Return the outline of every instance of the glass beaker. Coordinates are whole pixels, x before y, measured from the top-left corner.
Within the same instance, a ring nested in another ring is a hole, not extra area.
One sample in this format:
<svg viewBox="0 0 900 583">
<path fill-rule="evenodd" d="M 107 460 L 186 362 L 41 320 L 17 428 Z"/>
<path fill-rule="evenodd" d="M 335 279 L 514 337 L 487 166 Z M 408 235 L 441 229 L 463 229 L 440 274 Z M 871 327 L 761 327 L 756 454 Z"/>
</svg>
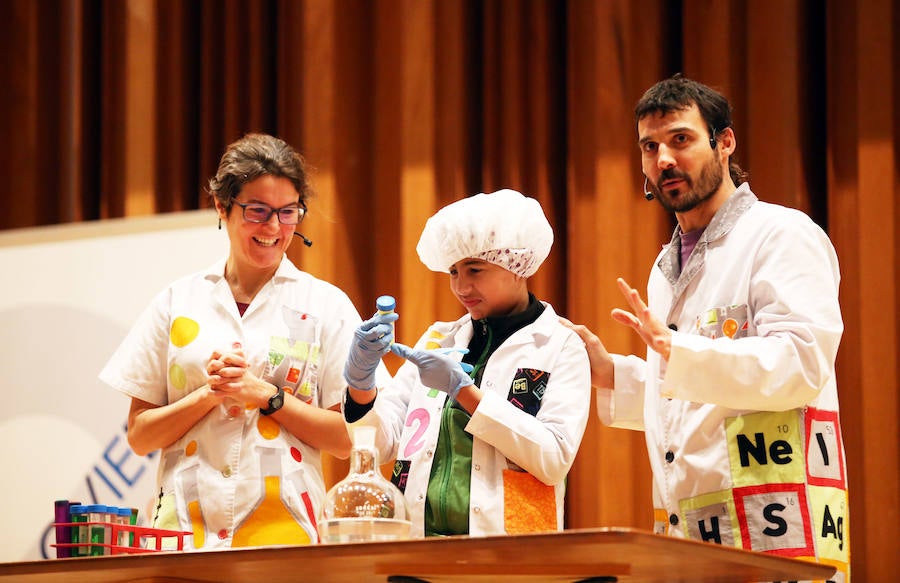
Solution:
<svg viewBox="0 0 900 583">
<path fill-rule="evenodd" d="M 333 486 L 327 493 L 322 518 L 317 526 L 322 543 L 343 543 L 399 540 L 409 538 L 411 524 L 409 520 L 403 493 L 380 473 L 378 455 L 375 445 L 375 427 L 357 426 L 352 431 L 353 447 L 350 457 L 350 471 L 348 476 Z"/>
</svg>

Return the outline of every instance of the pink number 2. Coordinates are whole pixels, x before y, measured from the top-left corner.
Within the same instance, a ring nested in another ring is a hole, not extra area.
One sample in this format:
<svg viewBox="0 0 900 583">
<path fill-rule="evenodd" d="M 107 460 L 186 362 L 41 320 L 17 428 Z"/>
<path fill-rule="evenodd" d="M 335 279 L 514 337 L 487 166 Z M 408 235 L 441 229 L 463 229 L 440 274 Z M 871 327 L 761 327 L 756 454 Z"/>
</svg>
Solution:
<svg viewBox="0 0 900 583">
<path fill-rule="evenodd" d="M 412 455 L 418 451 L 425 445 L 421 438 L 430 422 L 430 414 L 425 408 L 420 408 L 414 410 L 408 414 L 405 425 L 410 428 L 414 423 L 418 423 L 418 426 L 404 449 L 403 457 L 408 460 Z"/>
</svg>

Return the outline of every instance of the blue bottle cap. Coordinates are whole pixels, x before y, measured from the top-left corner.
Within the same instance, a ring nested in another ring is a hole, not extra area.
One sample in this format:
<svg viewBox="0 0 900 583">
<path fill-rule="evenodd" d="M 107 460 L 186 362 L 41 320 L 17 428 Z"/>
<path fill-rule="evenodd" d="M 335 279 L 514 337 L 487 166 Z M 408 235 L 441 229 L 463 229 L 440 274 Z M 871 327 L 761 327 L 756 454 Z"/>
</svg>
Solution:
<svg viewBox="0 0 900 583">
<path fill-rule="evenodd" d="M 377 298 L 376 303 L 377 310 L 384 312 L 389 312 L 394 310 L 396 305 L 395 298 L 389 295 L 383 295 Z"/>
<path fill-rule="evenodd" d="M 88 505 L 85 507 L 87 512 L 92 513 L 102 513 L 106 512 L 106 505 L 94 504 L 92 505 Z"/>
<path fill-rule="evenodd" d="M 129 508 L 120 507 L 116 509 L 119 516 L 126 516 L 130 517 L 131 513 L 131 509 Z"/>
<path fill-rule="evenodd" d="M 87 506 L 83 505 L 74 505 L 69 508 L 70 513 L 75 514 L 87 513 Z"/>
</svg>

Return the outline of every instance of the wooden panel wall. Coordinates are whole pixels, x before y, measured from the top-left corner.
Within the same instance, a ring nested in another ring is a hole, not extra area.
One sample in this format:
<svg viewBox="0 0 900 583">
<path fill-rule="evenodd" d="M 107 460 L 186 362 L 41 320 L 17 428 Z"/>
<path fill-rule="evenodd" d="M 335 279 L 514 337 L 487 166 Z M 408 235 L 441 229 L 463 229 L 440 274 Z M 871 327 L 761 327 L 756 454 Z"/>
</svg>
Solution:
<svg viewBox="0 0 900 583">
<path fill-rule="evenodd" d="M 317 196 L 302 230 L 316 244 L 292 246 L 290 257 L 303 268 L 343 287 L 365 315 L 380 292 L 398 296 L 400 338 L 411 342 L 434 319 L 453 319 L 461 313 L 443 275 L 430 273 L 419 263 L 414 249 L 424 220 L 443 204 L 469 194 L 508 186 L 540 199 L 557 234 L 552 256 L 533 280 L 533 289 L 565 315 L 594 327 L 614 352 L 643 352 L 633 335 L 612 323 L 608 311 L 622 303 L 613 283 L 617 275 L 643 287 L 651 261 L 671 230 L 671 217 L 643 199 L 632 106 L 654 81 L 680 70 L 727 93 L 736 109 L 737 157 L 761 198 L 802 209 L 829 230 L 844 271 L 841 296 L 846 328 L 837 366 L 850 484 L 854 574 L 862 581 L 888 581 L 900 568 L 894 534 L 900 498 L 898 363 L 898 227 L 900 215 L 898 87 L 900 0 L 568 0 L 226 0 L 1 0 L 0 47 L 8 67 L 0 97 L 6 194 L 0 229 L 193 209 L 208 205 L 204 187 L 225 145 L 249 130 L 277 133 L 302 150 L 313 169 Z M 650 525 L 649 471 L 642 434 L 603 428 L 593 418 L 569 481 L 568 526 Z M 343 465 L 330 466 L 330 480 L 342 476 Z"/>
<path fill-rule="evenodd" d="M 839 384 L 851 493 L 850 512 L 853 566 L 863 581 L 891 581 L 898 571 L 896 524 L 900 521 L 898 477 L 900 473 L 900 439 L 898 435 L 900 339 L 898 333 L 900 298 L 898 252 L 900 225 L 900 130 L 897 108 L 900 85 L 900 47 L 893 32 L 900 21 L 900 2 L 835 3 L 828 11 L 828 94 L 827 126 L 829 133 L 826 163 L 829 198 L 829 223 L 842 268 L 841 304 L 846 329 L 838 357 Z"/>
</svg>

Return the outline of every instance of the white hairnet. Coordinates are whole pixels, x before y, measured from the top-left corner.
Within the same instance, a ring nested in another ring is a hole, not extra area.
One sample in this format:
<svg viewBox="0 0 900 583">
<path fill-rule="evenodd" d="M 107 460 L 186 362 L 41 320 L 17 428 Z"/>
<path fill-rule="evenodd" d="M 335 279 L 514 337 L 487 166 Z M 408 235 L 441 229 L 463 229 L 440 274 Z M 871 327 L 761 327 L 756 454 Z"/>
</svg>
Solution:
<svg viewBox="0 0 900 583">
<path fill-rule="evenodd" d="M 549 254 L 553 240 L 553 233 L 538 201 L 513 190 L 507 189 L 488 194 L 482 193 L 452 203 L 441 209 L 427 221 L 417 246 L 417 251 L 422 262 L 431 270 L 448 273 L 450 266 L 464 258 L 476 258 L 496 264 L 522 277 L 529 277 L 534 274 Z"/>
</svg>

